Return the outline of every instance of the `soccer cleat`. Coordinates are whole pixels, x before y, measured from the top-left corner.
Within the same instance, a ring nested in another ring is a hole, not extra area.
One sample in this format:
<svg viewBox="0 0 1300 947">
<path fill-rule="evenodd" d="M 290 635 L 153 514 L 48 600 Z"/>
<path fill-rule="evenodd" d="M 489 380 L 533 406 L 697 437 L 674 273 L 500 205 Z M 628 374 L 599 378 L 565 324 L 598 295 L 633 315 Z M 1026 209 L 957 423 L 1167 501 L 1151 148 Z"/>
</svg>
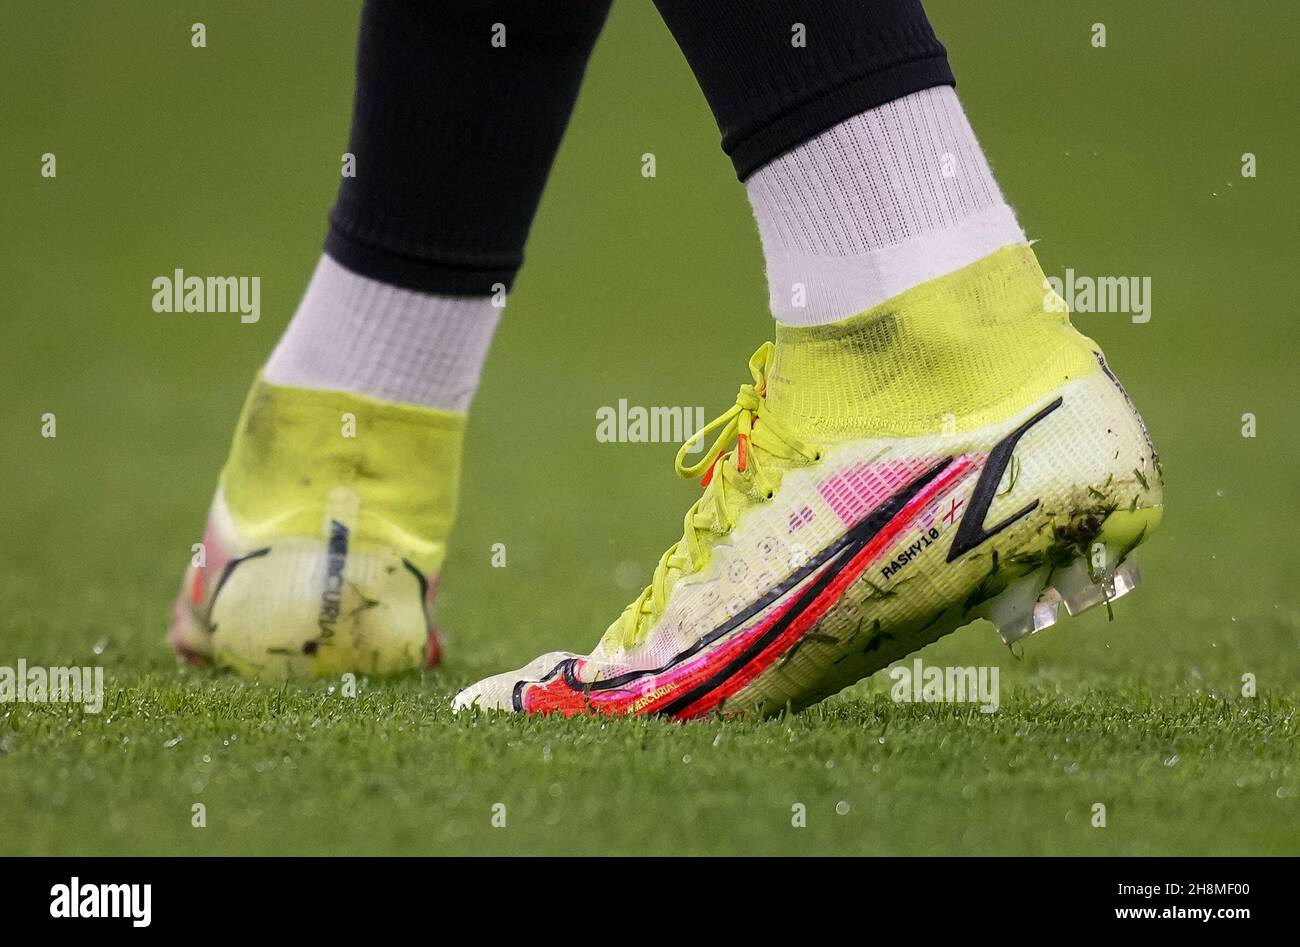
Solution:
<svg viewBox="0 0 1300 947">
<path fill-rule="evenodd" d="M 330 676 L 345 673 L 389 674 L 436 664 L 442 648 L 430 617 L 436 583 L 454 513 L 464 415 L 381 401 L 361 395 L 272 385 L 259 378 L 248 398 L 211 508 L 202 546 L 195 552 L 175 606 L 170 641 L 180 656 L 194 664 L 210 663 L 260 677 Z"/>
<path fill-rule="evenodd" d="M 1145 427 L 1094 344 L 1073 330 L 1064 311 L 1043 298 L 1043 275 L 1027 245 L 1005 249 L 961 271 L 922 285 L 860 316 L 821 328 L 778 327 L 778 343 L 760 348 L 734 407 L 694 437 L 677 456 L 679 474 L 704 477 L 704 493 L 686 514 L 683 536 L 661 558 L 650 584 L 611 626 L 591 654 L 552 653 L 460 692 L 454 704 L 541 714 L 654 714 L 674 718 L 772 714 L 809 705 L 978 618 L 987 618 L 1008 643 L 1050 626 L 1060 615 L 1114 602 L 1139 582 L 1134 550 L 1158 524 L 1162 508 L 1162 475 Z M 715 430 L 718 438 L 697 465 L 685 466 L 685 449 Z"/>
</svg>

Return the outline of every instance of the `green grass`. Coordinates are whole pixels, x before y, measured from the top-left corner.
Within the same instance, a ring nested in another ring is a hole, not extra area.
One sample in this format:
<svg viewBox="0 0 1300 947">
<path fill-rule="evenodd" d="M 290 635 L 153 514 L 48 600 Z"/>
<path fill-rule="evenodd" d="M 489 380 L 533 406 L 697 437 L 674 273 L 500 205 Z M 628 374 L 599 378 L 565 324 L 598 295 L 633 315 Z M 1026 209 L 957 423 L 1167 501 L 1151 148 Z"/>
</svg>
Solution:
<svg viewBox="0 0 1300 947">
<path fill-rule="evenodd" d="M 681 726 L 659 721 L 539 721 L 451 717 L 443 689 L 414 681 L 367 688 L 353 701 L 325 688 L 272 687 L 165 676 L 148 677 L 116 692 L 102 719 L 61 711 L 11 716 L 2 747 L 27 778 L 4 791 L 30 815 L 21 837 L 7 851 L 93 853 L 672 853 L 1106 853 L 1293 852 L 1294 799 L 1297 721 L 1293 702 L 1157 694 L 1140 688 L 1064 695 L 1045 689 L 1021 690 L 998 714 L 895 704 L 882 695 L 820 708 L 785 720 Z M 206 805 L 207 829 L 190 827 L 193 802 Z M 1106 805 L 1107 828 L 1091 828 L 1093 804 Z M 806 828 L 791 826 L 796 802 L 806 807 Z M 505 805 L 505 827 L 490 825 L 496 803 Z"/>
<path fill-rule="evenodd" d="M 1011 654 L 980 624 L 923 651 L 926 663 L 998 666 L 1003 697 L 999 713 L 892 704 L 883 675 L 807 714 L 764 723 L 452 719 L 446 705 L 457 687 L 555 648 L 585 650 L 646 579 L 697 489 L 671 476 L 672 445 L 597 444 L 595 408 L 618 402 L 726 407 L 746 375 L 744 360 L 769 330 L 757 237 L 701 96 L 649 4 L 623 4 L 611 19 L 550 185 L 472 417 L 464 502 L 439 599 L 449 658 L 439 672 L 391 682 L 364 681 L 355 701 L 321 684 L 270 687 L 176 668 L 162 641 L 171 599 L 198 529 L 244 389 L 290 315 L 315 259 L 346 133 L 356 4 L 183 4 L 16 2 L 0 10 L 0 82 L 5 90 L 0 401 L 0 664 L 103 664 L 110 694 L 99 716 L 58 705 L 0 705 L 0 853 L 462 852 L 1279 853 L 1299 851 L 1300 555 L 1289 522 L 1300 504 L 1293 358 L 1300 338 L 1291 283 L 1300 136 L 1279 90 L 1294 85 L 1298 11 L 1262 4 L 1251 17 L 1223 18 L 1212 3 L 1097 4 L 1069 17 L 1038 3 L 928 4 L 952 55 L 973 122 L 1049 273 L 1152 276 L 1152 322 L 1095 314 L 1076 321 L 1102 344 L 1150 424 L 1167 472 L 1168 519 L 1142 555 L 1146 584 L 1114 608 L 1064 622 Z M 263 276 L 263 320 L 153 314 L 149 280 L 174 269 Z M 189 49 L 189 23 L 208 23 L 209 49 Z M 1090 23 L 1107 22 L 1108 49 L 1087 45 Z M 43 152 L 58 153 L 58 179 L 39 178 Z M 1240 178 L 1240 155 L 1259 155 L 1259 178 Z M 643 152 L 657 153 L 659 177 L 640 178 Z M 42 413 L 58 415 L 58 438 L 40 438 Z M 1257 415 L 1258 438 L 1240 436 L 1243 413 Z M 190 827 L 192 804 L 207 806 L 207 829 Z M 508 567 L 491 568 L 491 545 L 506 544 Z M 793 804 L 807 806 L 807 828 L 791 828 Z M 1090 826 L 1096 802 L 1107 805 L 1107 828 Z M 1258 697 L 1242 697 L 1242 675 L 1257 676 Z M 493 804 L 506 805 L 506 828 L 490 826 Z"/>
</svg>

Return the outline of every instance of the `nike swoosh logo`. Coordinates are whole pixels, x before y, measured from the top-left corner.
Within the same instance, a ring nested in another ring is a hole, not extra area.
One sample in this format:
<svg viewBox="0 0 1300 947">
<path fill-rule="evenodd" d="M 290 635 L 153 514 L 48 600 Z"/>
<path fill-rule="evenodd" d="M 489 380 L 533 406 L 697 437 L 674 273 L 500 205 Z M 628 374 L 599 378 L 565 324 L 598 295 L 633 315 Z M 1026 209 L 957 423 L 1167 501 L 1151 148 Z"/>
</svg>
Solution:
<svg viewBox="0 0 1300 947">
<path fill-rule="evenodd" d="M 269 546 L 248 553 L 242 556 L 228 560 L 225 566 L 209 601 L 206 618 L 203 623 L 206 630 L 210 633 L 215 633 L 216 627 L 212 620 L 218 596 L 237 567 L 247 561 L 267 555 L 271 550 Z"/>
<path fill-rule="evenodd" d="M 1018 442 L 1030 429 L 1064 404 L 1062 397 L 1057 398 L 999 441 L 990 452 L 976 484 L 965 513 L 960 521 L 946 560 L 949 564 L 1036 509 L 1039 503 L 1037 499 L 990 528 L 984 526 L 986 515 Z"/>
</svg>

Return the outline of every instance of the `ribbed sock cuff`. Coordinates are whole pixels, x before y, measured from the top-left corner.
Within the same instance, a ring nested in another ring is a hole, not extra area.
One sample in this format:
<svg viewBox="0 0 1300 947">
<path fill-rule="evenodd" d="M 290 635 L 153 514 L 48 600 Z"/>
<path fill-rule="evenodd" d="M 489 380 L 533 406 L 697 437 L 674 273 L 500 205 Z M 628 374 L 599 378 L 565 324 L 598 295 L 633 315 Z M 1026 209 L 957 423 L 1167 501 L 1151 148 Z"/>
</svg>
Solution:
<svg viewBox="0 0 1300 947">
<path fill-rule="evenodd" d="M 787 112 L 776 116 L 767 124 L 742 137 L 723 142 L 723 149 L 730 155 L 739 180 L 744 181 L 764 165 L 832 126 L 856 114 L 924 89 L 956 83 L 945 53 L 940 46 L 939 52 L 916 59 L 894 63 L 876 72 L 853 77 L 841 85 L 825 90 L 815 97 L 795 105 Z"/>
<path fill-rule="evenodd" d="M 461 412 L 469 407 L 502 310 L 488 296 L 452 296 L 424 293 L 377 281 L 350 271 L 327 255 L 322 257 L 295 316 L 268 361 L 264 374 L 272 383 L 315 389 L 353 391 L 385 400 Z"/>
</svg>

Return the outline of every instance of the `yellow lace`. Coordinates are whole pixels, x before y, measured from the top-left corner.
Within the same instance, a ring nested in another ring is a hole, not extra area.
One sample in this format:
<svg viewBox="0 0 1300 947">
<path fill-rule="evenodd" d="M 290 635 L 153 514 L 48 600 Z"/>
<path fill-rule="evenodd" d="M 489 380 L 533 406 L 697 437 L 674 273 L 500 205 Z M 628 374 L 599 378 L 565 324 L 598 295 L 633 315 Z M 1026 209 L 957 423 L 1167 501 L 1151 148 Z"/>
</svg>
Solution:
<svg viewBox="0 0 1300 947">
<path fill-rule="evenodd" d="M 641 640 L 653 619 L 663 612 L 672 578 L 702 569 L 710 556 L 705 536 L 730 533 L 745 502 L 763 502 L 774 498 L 782 470 L 765 471 L 759 460 L 759 454 L 795 463 L 815 463 L 821 460 L 821 451 L 794 436 L 765 411 L 767 377 L 775 350 L 772 342 L 765 342 L 748 362 L 754 383 L 742 385 L 734 405 L 687 440 L 676 454 L 675 469 L 679 476 L 692 478 L 704 475 L 705 491 L 684 516 L 683 536 L 660 557 L 651 582 L 625 610 L 618 625 L 622 644 L 628 648 Z M 713 444 L 698 462 L 687 466 L 684 455 L 714 431 L 719 432 Z M 735 451 L 729 449 L 733 439 L 736 443 Z"/>
</svg>

